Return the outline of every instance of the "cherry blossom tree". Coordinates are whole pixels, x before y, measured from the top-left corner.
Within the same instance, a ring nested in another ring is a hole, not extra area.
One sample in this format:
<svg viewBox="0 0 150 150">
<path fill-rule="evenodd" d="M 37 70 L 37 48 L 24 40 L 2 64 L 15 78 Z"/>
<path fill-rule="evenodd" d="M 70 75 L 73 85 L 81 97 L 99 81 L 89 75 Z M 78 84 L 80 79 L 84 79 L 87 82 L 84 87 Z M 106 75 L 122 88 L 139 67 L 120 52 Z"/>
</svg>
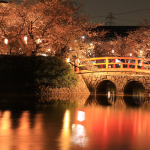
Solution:
<svg viewBox="0 0 150 150">
<path fill-rule="evenodd" d="M 128 37 L 128 38 L 130 41 L 130 46 L 131 44 L 132 42 L 132 50 L 135 51 L 136 51 L 137 55 L 141 57 L 148 57 L 149 52 L 150 48 L 150 30 L 149 25 L 145 26 L 142 26 L 138 28 L 138 29 L 134 31 L 130 31 Z"/>
<path fill-rule="evenodd" d="M 81 42 L 80 38 L 84 35 L 89 35 L 89 29 L 96 27 L 98 25 L 94 25 L 87 23 L 88 17 L 83 15 L 79 13 L 83 5 L 75 6 L 71 1 L 61 0 L 48 0 L 31 2 L 31 1 L 26 0 L 20 4 L 12 3 L 8 3 L 6 7 L 0 8 L 0 39 L 3 44 L 4 39 L 8 39 L 7 47 L 11 48 L 10 49 L 10 55 L 12 51 L 16 54 L 31 55 L 36 55 L 40 53 L 46 53 L 50 55 L 57 55 L 63 57 L 69 57 L 69 55 L 74 55 L 78 57 L 79 55 L 84 54 L 88 47 L 90 43 Z M 78 38 L 78 42 L 74 41 Z M 5 46 L 7 45 L 1 44 Z"/>
</svg>

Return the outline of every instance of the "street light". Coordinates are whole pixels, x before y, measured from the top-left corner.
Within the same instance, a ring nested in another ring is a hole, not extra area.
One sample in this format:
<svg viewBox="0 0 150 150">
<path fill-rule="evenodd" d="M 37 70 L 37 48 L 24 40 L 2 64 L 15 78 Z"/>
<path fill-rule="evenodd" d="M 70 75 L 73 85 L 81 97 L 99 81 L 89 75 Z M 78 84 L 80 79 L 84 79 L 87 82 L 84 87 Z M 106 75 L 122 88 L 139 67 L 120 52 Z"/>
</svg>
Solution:
<svg viewBox="0 0 150 150">
<path fill-rule="evenodd" d="M 112 50 L 112 53 L 114 53 L 114 50 Z"/>
<path fill-rule="evenodd" d="M 132 53 L 130 53 L 130 56 L 132 56 Z"/>
</svg>

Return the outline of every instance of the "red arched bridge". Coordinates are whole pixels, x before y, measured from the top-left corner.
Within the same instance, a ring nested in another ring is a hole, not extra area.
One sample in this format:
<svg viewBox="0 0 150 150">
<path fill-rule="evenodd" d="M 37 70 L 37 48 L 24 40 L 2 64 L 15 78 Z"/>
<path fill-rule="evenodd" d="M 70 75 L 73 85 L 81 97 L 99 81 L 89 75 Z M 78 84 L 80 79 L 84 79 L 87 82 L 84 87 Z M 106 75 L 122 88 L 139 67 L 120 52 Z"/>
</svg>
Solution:
<svg viewBox="0 0 150 150">
<path fill-rule="evenodd" d="M 144 72 L 149 73 L 150 71 L 150 59 L 139 58 L 125 57 L 98 57 L 96 58 L 89 58 L 82 60 L 76 60 L 76 73 L 81 73 L 97 71 L 118 71 L 120 72 L 125 71 L 140 72 Z"/>
<path fill-rule="evenodd" d="M 95 58 L 89 58 L 82 60 L 77 60 L 76 63 L 76 73 L 81 75 L 91 93 L 99 93 L 106 94 L 110 92 L 110 94 L 113 93 L 124 95 L 125 94 L 131 94 L 138 95 L 142 93 L 145 95 L 150 96 L 150 74 L 149 76 L 150 70 L 150 59 L 139 58 L 127 57 L 99 57 Z"/>
</svg>

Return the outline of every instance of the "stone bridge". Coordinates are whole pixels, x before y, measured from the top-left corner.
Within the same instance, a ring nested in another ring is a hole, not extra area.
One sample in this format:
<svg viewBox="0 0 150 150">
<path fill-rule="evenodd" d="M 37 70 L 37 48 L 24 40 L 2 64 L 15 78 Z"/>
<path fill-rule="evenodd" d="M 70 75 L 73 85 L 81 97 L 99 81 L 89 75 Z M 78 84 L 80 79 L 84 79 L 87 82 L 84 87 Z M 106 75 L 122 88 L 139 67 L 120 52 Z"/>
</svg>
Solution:
<svg viewBox="0 0 150 150">
<path fill-rule="evenodd" d="M 128 95 L 141 95 L 142 92 L 142 96 L 145 95 L 150 96 L 150 66 L 150 59 L 139 58 L 131 57 L 98 57 L 96 58 L 88 58 L 84 60 L 78 60 L 76 64 L 77 64 L 76 71 L 77 74 L 81 74 L 87 86 L 91 93 L 92 93 L 108 94 L 108 98 L 110 94 Z"/>
<path fill-rule="evenodd" d="M 132 94 L 139 91 L 144 93 L 145 96 L 150 96 L 150 77 L 148 73 L 140 73 L 134 72 L 136 73 L 130 72 L 94 72 L 92 73 L 82 73 L 82 76 L 88 88 L 91 93 L 106 93 L 107 89 L 108 88 L 112 89 L 117 95 Z M 109 84 L 109 88 L 108 86 Z"/>
</svg>

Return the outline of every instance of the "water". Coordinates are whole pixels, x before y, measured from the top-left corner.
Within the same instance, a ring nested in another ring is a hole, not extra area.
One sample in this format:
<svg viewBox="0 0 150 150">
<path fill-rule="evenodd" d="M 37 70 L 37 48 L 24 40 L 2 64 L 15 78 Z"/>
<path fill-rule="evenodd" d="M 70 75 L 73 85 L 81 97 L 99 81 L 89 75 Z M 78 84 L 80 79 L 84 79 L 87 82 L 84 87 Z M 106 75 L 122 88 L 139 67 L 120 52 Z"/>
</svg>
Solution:
<svg viewBox="0 0 150 150">
<path fill-rule="evenodd" d="M 150 107 L 149 98 L 145 99 L 144 98 L 130 97 L 116 97 L 114 101 L 107 103 L 104 96 L 97 96 L 99 97 L 90 96 L 84 103 L 84 105 L 77 106 L 73 104 L 71 105 L 65 104 L 67 105 L 48 106 L 50 105 L 38 105 L 38 107 L 22 107 L 22 105 L 18 107 L 11 107 L 7 108 L 5 104 L 3 107 L 1 102 L 0 110 L 0 150 L 67 150 L 148 150 L 150 147 Z"/>
</svg>

